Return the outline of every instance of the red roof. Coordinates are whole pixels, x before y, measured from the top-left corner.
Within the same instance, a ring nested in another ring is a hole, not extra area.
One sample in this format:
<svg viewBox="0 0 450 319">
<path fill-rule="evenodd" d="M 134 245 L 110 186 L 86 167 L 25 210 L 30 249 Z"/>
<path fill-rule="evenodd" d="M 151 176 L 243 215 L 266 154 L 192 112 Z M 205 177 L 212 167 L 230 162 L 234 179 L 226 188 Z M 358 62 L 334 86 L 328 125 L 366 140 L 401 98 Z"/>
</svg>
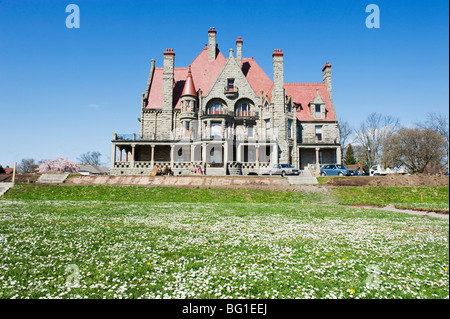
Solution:
<svg viewBox="0 0 450 319">
<path fill-rule="evenodd" d="M 197 95 L 194 83 L 192 76 L 191 70 L 191 66 L 189 66 L 187 77 L 185 81 L 184 87 L 182 92 L 181 95 L 181 96 L 188 95 L 192 95 L 196 96 Z"/>
<path fill-rule="evenodd" d="M 219 50 L 215 60 L 208 60 L 208 47 L 206 46 L 190 65 L 191 77 L 188 76 L 188 68 L 174 68 L 174 89 L 173 94 L 174 108 L 178 110 L 181 106 L 180 98 L 184 92 L 183 89 L 189 90 L 191 93 L 196 92 L 195 88 L 202 90 L 203 94 L 207 94 L 224 66 L 227 60 Z M 315 98 L 317 88 L 321 97 L 326 104 L 326 116 L 325 120 L 318 120 L 314 119 L 314 121 L 332 121 L 336 120 L 327 89 L 325 83 L 285 83 L 284 86 L 286 95 L 291 96 L 295 104 L 301 105 L 297 112 L 297 118 L 301 121 L 312 121 L 309 103 Z M 242 58 L 242 70 L 253 90 L 258 96 L 263 90 L 263 96 L 267 95 L 271 101 L 271 93 L 273 86 L 273 82 L 256 62 L 253 58 Z M 163 86 L 163 68 L 155 68 L 148 97 L 148 104 L 146 108 L 158 109 L 162 108 L 163 94 L 162 90 Z M 192 80 L 192 87 L 187 83 L 190 79 L 195 79 L 195 87 Z M 284 54 L 280 50 L 276 50 L 273 54 L 278 55 Z M 327 63 L 326 67 L 332 66 Z"/>
<path fill-rule="evenodd" d="M 14 170 L 14 168 L 10 168 L 9 166 L 5 166 L 7 167 L 3 167 L 3 168 L 5 172 L 4 174 L 12 174 Z"/>
<path fill-rule="evenodd" d="M 263 90 L 263 95 L 267 94 L 272 86 L 273 82 L 256 62 L 253 58 L 242 58 L 242 70 L 252 88 L 257 95 L 260 95 L 260 91 Z"/>
<path fill-rule="evenodd" d="M 325 83 L 285 83 L 284 86 L 286 95 L 292 97 L 294 104 L 301 105 L 301 109 L 300 106 L 297 111 L 297 119 L 301 121 L 332 121 L 336 120 L 335 118 L 327 88 Z M 318 88 L 319 94 L 325 103 L 326 111 L 326 116 L 324 120 L 312 119 L 311 116 L 311 110 L 309 104 L 315 98 Z"/>
<path fill-rule="evenodd" d="M 222 69 L 226 62 L 226 59 L 219 50 L 215 60 L 208 60 L 208 49 L 206 46 L 191 64 L 192 77 L 195 78 L 197 89 L 201 89 L 204 94 L 208 92 Z M 148 98 L 148 103 L 147 108 L 161 108 L 162 106 L 163 68 L 155 68 L 155 70 L 152 81 Z M 174 68 L 174 94 L 173 99 L 175 108 L 180 108 L 180 99 L 184 86 L 188 71 L 188 68 Z"/>
</svg>

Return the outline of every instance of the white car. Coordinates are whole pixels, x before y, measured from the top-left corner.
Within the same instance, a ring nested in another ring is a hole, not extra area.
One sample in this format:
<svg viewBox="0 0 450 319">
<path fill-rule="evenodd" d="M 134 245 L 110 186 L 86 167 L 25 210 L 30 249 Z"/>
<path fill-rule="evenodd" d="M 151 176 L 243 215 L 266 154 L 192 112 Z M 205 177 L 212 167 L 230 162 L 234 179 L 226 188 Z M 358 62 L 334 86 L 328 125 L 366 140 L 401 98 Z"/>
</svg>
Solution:
<svg viewBox="0 0 450 319">
<path fill-rule="evenodd" d="M 370 168 L 370 176 L 382 176 L 390 174 L 407 174 L 406 170 L 403 167 L 391 169 L 389 168 L 384 169 L 383 166 L 379 165 L 375 165 Z"/>
<path fill-rule="evenodd" d="M 265 174 L 272 175 L 280 175 L 284 177 L 284 176 L 289 175 L 299 175 L 300 173 L 300 171 L 289 164 L 274 164 L 273 166 L 269 168 Z"/>
</svg>

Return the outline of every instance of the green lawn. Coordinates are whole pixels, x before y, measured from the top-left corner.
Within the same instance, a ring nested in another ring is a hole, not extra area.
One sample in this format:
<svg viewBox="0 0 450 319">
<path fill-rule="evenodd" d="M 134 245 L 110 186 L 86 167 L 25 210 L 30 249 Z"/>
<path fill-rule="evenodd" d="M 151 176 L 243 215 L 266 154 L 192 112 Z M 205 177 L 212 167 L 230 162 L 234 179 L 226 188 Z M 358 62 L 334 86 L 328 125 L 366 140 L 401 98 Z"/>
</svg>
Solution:
<svg viewBox="0 0 450 319">
<path fill-rule="evenodd" d="M 323 203 L 325 194 L 316 193 L 311 194 L 234 190 L 190 189 L 96 186 L 55 186 L 19 185 L 9 191 L 0 202 L 0 298 L 287 298 L 443 298 L 448 296 L 449 278 L 449 221 L 445 220 L 356 208 Z M 70 288 L 67 283 L 74 284 L 78 278 L 79 286 Z"/>
<path fill-rule="evenodd" d="M 436 209 L 449 210 L 449 187 L 336 187 L 334 190 L 338 202 L 344 204 L 365 204 L 386 205 L 390 204 L 402 207 L 411 207 L 431 209 Z"/>
</svg>

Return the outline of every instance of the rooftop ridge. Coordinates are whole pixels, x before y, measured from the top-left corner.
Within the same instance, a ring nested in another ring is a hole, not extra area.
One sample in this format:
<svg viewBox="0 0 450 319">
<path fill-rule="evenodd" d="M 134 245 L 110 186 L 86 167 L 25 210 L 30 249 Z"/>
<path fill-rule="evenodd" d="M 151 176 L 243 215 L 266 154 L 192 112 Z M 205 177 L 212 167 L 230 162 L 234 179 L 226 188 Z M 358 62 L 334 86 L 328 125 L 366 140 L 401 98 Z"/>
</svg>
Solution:
<svg viewBox="0 0 450 319">
<path fill-rule="evenodd" d="M 314 86 L 319 85 L 323 85 L 326 83 L 320 82 L 285 82 L 284 85 L 307 85 Z"/>
</svg>

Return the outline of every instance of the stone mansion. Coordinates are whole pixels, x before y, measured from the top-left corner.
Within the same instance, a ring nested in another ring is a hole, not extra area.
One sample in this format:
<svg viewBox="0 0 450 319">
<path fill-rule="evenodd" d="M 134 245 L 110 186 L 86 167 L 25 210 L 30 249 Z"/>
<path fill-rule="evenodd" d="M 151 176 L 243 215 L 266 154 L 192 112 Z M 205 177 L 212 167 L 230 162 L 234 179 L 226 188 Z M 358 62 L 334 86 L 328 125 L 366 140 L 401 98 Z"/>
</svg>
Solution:
<svg viewBox="0 0 450 319">
<path fill-rule="evenodd" d="M 236 175 L 263 174 L 270 166 L 280 163 L 288 163 L 299 169 L 310 168 L 317 171 L 321 164 L 341 163 L 341 154 L 338 130 L 338 123 L 332 97 L 331 65 L 327 62 L 323 68 L 323 83 L 284 83 L 284 54 L 279 48 L 273 51 L 273 80 L 269 78 L 253 58 L 243 58 L 243 40 L 239 36 L 236 41 L 236 53 L 231 48 L 226 58 L 218 48 L 215 27 L 208 30 L 208 43 L 188 67 L 174 67 L 175 53 L 173 49 L 166 49 L 163 54 L 163 67 L 155 67 L 155 60 L 151 61 L 150 73 L 145 91 L 142 95 L 141 113 L 139 119 L 139 134 L 113 134 L 110 175 L 148 175 L 155 165 L 170 167 L 175 175 L 191 175 L 196 164 L 207 168 L 207 175 Z"/>
</svg>

